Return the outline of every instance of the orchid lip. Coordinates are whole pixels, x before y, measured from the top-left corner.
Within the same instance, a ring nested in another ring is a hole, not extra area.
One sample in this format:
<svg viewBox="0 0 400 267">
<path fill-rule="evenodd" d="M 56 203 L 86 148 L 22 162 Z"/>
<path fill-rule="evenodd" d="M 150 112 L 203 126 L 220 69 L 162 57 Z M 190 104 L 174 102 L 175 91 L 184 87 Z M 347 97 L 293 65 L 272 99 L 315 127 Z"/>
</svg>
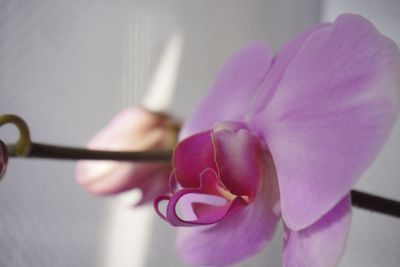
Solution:
<svg viewBox="0 0 400 267">
<path fill-rule="evenodd" d="M 250 203 L 250 197 L 245 195 L 238 196 L 231 193 L 230 191 L 223 188 L 218 188 L 218 190 L 223 197 L 227 200 L 229 201 L 233 201 L 235 198 L 239 197 L 243 199 L 246 203 Z"/>
<path fill-rule="evenodd" d="M 248 205 L 248 196 L 237 196 L 231 193 L 221 182 L 216 172 L 209 168 L 200 173 L 200 186 L 197 188 L 183 188 L 170 195 L 163 195 L 158 197 L 154 202 L 154 207 L 157 213 L 160 217 L 174 226 L 191 226 L 208 225 L 213 224 L 225 219 L 236 211 Z M 213 198 L 217 197 L 226 200 L 226 204 L 221 206 L 205 202 L 191 202 L 191 208 L 197 219 L 187 219 L 180 216 L 177 209 L 180 201 L 186 196 L 190 196 L 190 194 L 204 195 Z M 160 203 L 167 200 L 168 202 L 165 214 L 160 211 Z M 201 208 L 207 208 L 208 211 L 213 211 L 206 213 L 203 217 Z"/>
<path fill-rule="evenodd" d="M 232 121 L 224 121 L 215 125 L 213 129 L 187 137 L 179 143 L 174 152 L 173 161 L 173 170 L 170 176 L 170 194 L 158 197 L 154 203 L 155 208 L 160 217 L 174 226 L 187 226 L 208 225 L 218 223 L 237 211 L 251 204 L 254 200 L 261 184 L 261 179 L 264 175 L 264 148 L 259 139 L 242 124 Z M 160 202 L 168 202 L 165 212 L 160 212 Z"/>
</svg>

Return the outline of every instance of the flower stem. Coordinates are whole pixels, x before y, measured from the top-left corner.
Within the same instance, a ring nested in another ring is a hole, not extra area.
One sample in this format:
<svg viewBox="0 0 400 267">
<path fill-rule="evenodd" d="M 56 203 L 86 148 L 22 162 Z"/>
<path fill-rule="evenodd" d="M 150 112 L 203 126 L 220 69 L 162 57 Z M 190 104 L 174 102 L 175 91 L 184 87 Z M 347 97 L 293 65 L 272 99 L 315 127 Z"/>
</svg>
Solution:
<svg viewBox="0 0 400 267">
<path fill-rule="evenodd" d="M 45 144 L 32 142 L 29 152 L 24 157 L 35 158 L 60 159 L 73 160 L 80 160 L 84 159 L 91 160 L 105 160 L 128 161 L 143 162 L 166 161 L 170 161 L 172 157 L 172 151 L 161 150 L 147 151 L 116 151 L 94 150 L 87 149 Z M 19 156 L 15 152 L 15 146 L 8 146 L 10 156 L 13 157 Z"/>
<path fill-rule="evenodd" d="M 20 137 L 20 141 L 16 144 L 7 146 L 8 154 L 11 157 L 45 158 L 50 159 L 83 160 L 112 160 L 121 161 L 144 162 L 167 162 L 171 161 L 172 155 L 172 151 L 124 151 L 116 151 L 94 150 L 38 143 L 30 142 L 29 132 L 23 121 L 19 121 L 17 117 L 7 116 L 0 123 L 0 125 L 10 121 L 15 124 L 24 131 Z M 356 207 L 400 218 L 400 202 L 352 189 L 351 193 L 352 205 Z"/>
<path fill-rule="evenodd" d="M 29 128 L 25 121 L 20 117 L 16 115 L 12 114 L 5 114 L 0 116 L 0 126 L 2 126 L 6 124 L 13 124 L 18 128 L 19 132 L 19 138 L 17 142 L 13 147 L 13 153 L 18 156 L 25 156 L 29 153 L 31 142 L 30 133 Z"/>
<path fill-rule="evenodd" d="M 115 151 L 93 150 L 86 149 L 52 145 L 31 142 L 31 149 L 25 157 L 34 158 L 60 159 L 75 160 L 81 160 L 85 159 L 90 160 L 111 160 L 122 161 L 145 162 L 163 161 L 167 162 L 171 161 L 172 155 L 172 151 Z M 356 207 L 400 218 L 400 202 L 356 190 L 352 190 L 351 193 L 352 205 Z M 8 146 L 9 155 L 13 157 L 18 156 L 15 152 L 15 146 Z"/>
<path fill-rule="evenodd" d="M 170 162 L 172 158 L 172 151 L 161 150 L 157 151 L 115 151 L 95 150 L 37 143 L 31 141 L 29 130 L 28 126 L 24 120 L 18 116 L 13 114 L 0 115 L 0 126 L 9 123 L 14 124 L 18 129 L 21 134 L 17 143 L 6 147 L 4 143 L 0 140 L 0 179 L 4 175 L 7 165 L 8 156 L 13 157 L 43 158 L 52 159 L 83 160 L 112 160 L 121 161 L 144 162 Z M 353 206 L 389 215 L 400 218 L 400 202 L 373 195 L 355 190 L 351 191 L 352 204 Z"/>
<path fill-rule="evenodd" d="M 352 205 L 356 207 L 389 215 L 400 218 L 400 202 L 393 200 L 373 195 L 363 192 L 356 190 L 352 190 L 351 193 Z"/>
</svg>

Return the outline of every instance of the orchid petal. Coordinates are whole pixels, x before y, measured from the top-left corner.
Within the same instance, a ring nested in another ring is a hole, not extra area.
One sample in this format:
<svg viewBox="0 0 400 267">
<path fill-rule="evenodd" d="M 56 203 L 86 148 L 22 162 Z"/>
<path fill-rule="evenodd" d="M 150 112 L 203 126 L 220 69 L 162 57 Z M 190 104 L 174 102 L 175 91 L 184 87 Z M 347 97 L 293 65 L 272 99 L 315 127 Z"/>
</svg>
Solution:
<svg viewBox="0 0 400 267">
<path fill-rule="evenodd" d="M 303 44 L 312 33 L 329 25 L 330 24 L 318 24 L 295 37 L 292 41 L 286 44 L 279 52 L 274 59 L 273 63 L 273 67 L 271 67 L 259 87 L 260 88 L 257 92 L 254 107 L 254 111 L 257 112 L 263 110 L 268 104 L 276 92 L 277 86 L 281 80 L 284 75 L 285 70 L 293 59 L 297 54 L 301 48 Z"/>
<path fill-rule="evenodd" d="M 94 194 L 103 195 L 115 194 L 136 188 L 142 189 L 142 200 L 138 203 L 142 204 L 146 200 L 152 200 L 155 194 L 160 193 L 164 193 L 168 191 L 168 178 L 171 168 L 169 164 L 165 163 L 137 163 L 131 162 L 97 161 L 84 160 L 78 162 L 76 172 L 76 177 L 78 181 L 85 189 Z M 116 115 L 107 126 L 103 129 L 89 142 L 88 147 L 92 149 L 98 149 L 114 151 L 144 150 L 152 148 L 161 148 L 173 145 L 165 142 L 172 142 L 168 136 L 167 130 L 165 126 L 166 118 L 162 116 L 152 113 L 141 108 L 129 108 Z M 152 189 L 145 185 L 149 179 L 154 184 Z"/>
<path fill-rule="evenodd" d="M 398 91 L 400 83 L 400 58 L 398 50 L 394 43 L 380 34 L 370 22 L 357 15 L 341 15 L 335 22 L 312 33 L 302 45 L 287 67 L 268 106 L 254 117 L 250 127 L 263 134 L 274 159 L 279 180 L 282 210 L 282 215 L 288 227 L 294 230 L 300 230 L 312 224 L 333 208 L 336 203 L 347 194 L 355 182 L 374 158 L 386 139 L 397 114 Z"/>
<path fill-rule="evenodd" d="M 167 164 L 157 163 L 128 163 L 124 162 L 120 163 L 108 162 L 104 162 L 96 168 L 90 163 L 83 162 L 85 163 L 78 163 L 77 168 L 77 175 L 83 177 L 95 177 L 89 175 L 92 173 L 96 173 L 97 170 L 102 171 L 102 176 L 89 182 L 82 183 L 86 190 L 97 195 L 111 195 L 123 192 L 144 186 L 145 181 L 154 179 L 154 183 L 159 180 L 160 174 L 166 181 L 158 181 L 162 183 L 154 186 L 158 186 L 163 183 L 164 193 L 168 191 L 168 180 L 170 169 Z M 163 172 L 163 175 L 162 175 L 158 172 Z"/>
<path fill-rule="evenodd" d="M 192 136 L 181 141 L 174 151 L 173 160 L 174 174 L 176 179 L 182 187 L 195 188 L 200 187 L 200 173 L 204 170 L 210 168 L 217 171 L 216 164 L 214 158 L 214 146 L 211 137 L 211 131 L 207 131 Z"/>
<path fill-rule="evenodd" d="M 268 176 L 264 177 L 261 190 L 256 196 L 253 202 L 220 222 L 208 228 L 185 228 L 179 230 L 178 241 L 178 248 L 180 253 L 185 260 L 196 266 L 226 266 L 235 263 L 253 255 L 261 250 L 272 240 L 275 229 L 280 216 L 278 200 L 279 200 L 279 192 L 276 180 L 276 173 L 272 161 L 269 156 L 265 172 Z"/>
<path fill-rule="evenodd" d="M 159 206 L 160 202 L 164 200 L 169 200 L 166 212 L 166 216 L 161 216 L 173 226 L 192 226 L 210 224 L 218 222 L 240 209 L 245 207 L 247 204 L 242 198 L 238 197 L 227 203 L 221 194 L 220 186 L 220 182 L 217 175 L 213 169 L 207 169 L 201 173 L 201 184 L 199 188 L 186 188 L 178 191 L 170 197 L 162 197 L 155 201 L 155 206 L 157 211 L 160 215 Z M 193 211 L 197 218 L 192 220 L 186 219 L 178 215 L 177 210 L 178 203 L 182 201 L 183 202 L 182 207 L 189 208 L 187 207 L 192 206 Z M 209 196 L 220 196 L 226 204 L 217 206 L 213 205 L 215 201 L 215 198 L 206 197 Z M 194 202 L 191 196 L 192 194 L 203 195 L 201 200 L 208 201 L 210 203 Z M 182 199 L 187 196 L 186 200 Z"/>
<path fill-rule="evenodd" d="M 231 193 L 240 196 L 246 196 L 253 198 L 256 194 L 259 188 L 260 181 L 264 176 L 262 165 L 264 162 L 264 156 L 265 152 L 258 138 L 253 135 L 246 129 L 241 129 L 233 131 L 226 127 L 219 127 L 217 124 L 216 128 L 219 128 L 212 133 L 212 137 L 215 148 L 215 156 L 217 163 L 219 174 L 223 184 L 228 188 Z"/>
<path fill-rule="evenodd" d="M 197 217 L 196 219 L 189 220 L 178 215 L 176 210 L 178 202 L 186 195 L 198 193 L 199 194 L 204 193 L 200 190 L 196 189 L 184 189 L 179 191 L 170 198 L 168 203 L 166 220 L 173 226 L 192 226 L 207 225 L 216 223 L 221 221 L 228 216 L 233 214 L 239 210 L 244 208 L 247 204 L 242 198 L 238 197 L 224 205 L 218 206 L 210 205 L 202 203 L 192 203 L 193 210 Z M 205 208 L 206 205 L 208 205 L 206 212 L 199 210 L 201 204 L 201 208 Z"/>
<path fill-rule="evenodd" d="M 168 191 L 169 187 L 169 174 L 170 168 L 160 168 L 158 171 L 150 176 L 143 178 L 139 183 L 134 186 L 139 189 L 140 189 L 142 193 L 142 197 L 139 202 L 134 205 L 139 206 L 152 201 L 158 196 Z"/>
<path fill-rule="evenodd" d="M 285 237 L 283 257 L 284 267 L 332 267 L 337 266 L 339 260 L 343 254 L 348 234 L 351 221 L 351 212 L 350 197 L 346 196 L 341 202 L 314 224 L 300 231 L 293 231 L 285 226 Z"/>
<path fill-rule="evenodd" d="M 195 112 L 184 125 L 180 134 L 180 140 L 193 134 L 211 129 L 216 122 L 229 120 L 236 121 L 241 121 L 248 108 L 252 101 L 259 84 L 265 75 L 271 63 L 271 52 L 264 44 L 258 43 L 254 43 L 244 48 L 231 58 L 223 68 L 209 93 L 203 100 Z M 222 101 L 224 104 L 224 108 L 220 108 Z"/>
</svg>

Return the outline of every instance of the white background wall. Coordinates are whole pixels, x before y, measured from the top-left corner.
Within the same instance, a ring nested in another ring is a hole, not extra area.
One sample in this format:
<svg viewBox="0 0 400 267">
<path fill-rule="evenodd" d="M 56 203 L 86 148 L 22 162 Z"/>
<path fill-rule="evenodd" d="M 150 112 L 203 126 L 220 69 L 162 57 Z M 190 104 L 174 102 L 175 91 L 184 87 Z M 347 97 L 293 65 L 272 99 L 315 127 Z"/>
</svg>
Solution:
<svg viewBox="0 0 400 267">
<path fill-rule="evenodd" d="M 0 0 L 0 113 L 18 113 L 29 122 L 34 140 L 81 146 L 121 108 L 140 103 L 158 107 L 166 107 L 179 117 L 185 117 L 208 88 L 220 67 L 228 57 L 240 47 L 253 40 L 261 40 L 269 43 L 275 51 L 298 32 L 321 20 L 331 21 L 342 12 L 354 12 L 362 14 L 375 23 L 381 31 L 400 44 L 400 2 L 395 0 L 385 1 L 306 0 L 302 1 L 279 0 L 257 1 L 150 1 L 127 0 L 43 1 Z M 185 266 L 174 253 L 174 230 L 154 215 L 150 206 L 134 210 L 122 207 L 118 201 L 90 196 L 74 182 L 74 164 L 70 162 L 35 160 L 12 160 L 7 175 L 0 185 L 0 266 L 136 266 Z M 400 266 L 400 221 L 392 218 L 354 209 L 353 224 L 346 253 L 340 266 Z M 357 186 L 363 190 L 400 199 L 399 158 L 400 152 L 400 127 L 399 123 L 383 152 Z M 239 266 L 280 266 L 281 235 L 277 234 L 275 244 L 268 250 Z M 11 126 L 0 129 L 1 138 L 11 142 L 16 132 Z M 149 90 L 159 95 L 165 91 L 174 97 L 148 98 Z"/>
</svg>

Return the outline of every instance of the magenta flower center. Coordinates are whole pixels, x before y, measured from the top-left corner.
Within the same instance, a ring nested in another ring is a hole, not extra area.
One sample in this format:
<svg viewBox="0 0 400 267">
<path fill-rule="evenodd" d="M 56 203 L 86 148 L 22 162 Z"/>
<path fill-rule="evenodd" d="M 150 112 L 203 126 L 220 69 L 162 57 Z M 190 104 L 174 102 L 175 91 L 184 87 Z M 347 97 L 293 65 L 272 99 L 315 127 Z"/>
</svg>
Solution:
<svg viewBox="0 0 400 267">
<path fill-rule="evenodd" d="M 204 225 L 216 223 L 251 204 L 260 188 L 261 181 L 265 175 L 265 151 L 262 144 L 257 137 L 247 130 L 243 124 L 232 122 L 219 123 L 213 130 L 204 132 L 188 137 L 179 143 L 174 153 L 173 162 L 173 171 L 170 178 L 171 194 L 162 196 L 156 199 L 155 206 L 159 215 L 174 226 L 185 226 Z M 161 201 L 168 201 L 165 215 L 160 210 L 159 205 Z"/>
</svg>

